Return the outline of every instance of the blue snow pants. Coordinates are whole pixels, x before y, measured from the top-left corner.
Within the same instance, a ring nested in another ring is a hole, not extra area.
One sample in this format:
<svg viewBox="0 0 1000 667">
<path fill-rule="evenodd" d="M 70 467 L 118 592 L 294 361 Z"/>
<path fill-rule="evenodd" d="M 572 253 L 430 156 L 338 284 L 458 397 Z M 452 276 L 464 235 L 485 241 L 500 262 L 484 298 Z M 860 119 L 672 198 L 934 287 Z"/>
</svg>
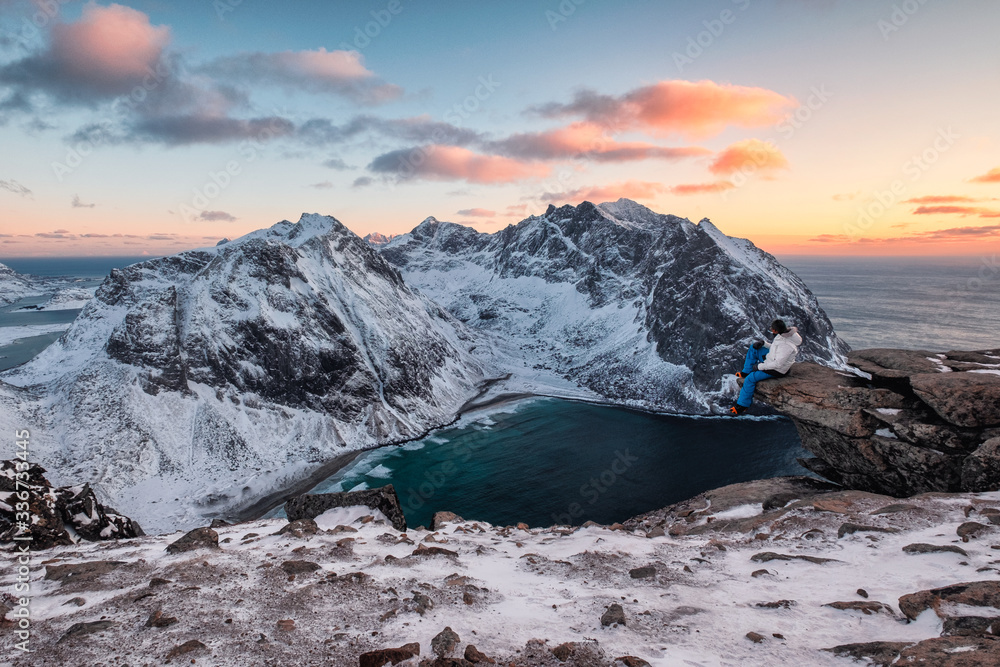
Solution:
<svg viewBox="0 0 1000 667">
<path fill-rule="evenodd" d="M 769 348 L 763 346 L 759 349 L 750 347 L 747 353 L 742 371 L 745 376 L 743 383 L 737 402 L 741 406 L 746 407 L 750 407 L 755 390 L 756 385 L 759 381 L 772 378 L 776 376 L 760 370 L 754 371 L 752 365 L 763 362 Z"/>
</svg>

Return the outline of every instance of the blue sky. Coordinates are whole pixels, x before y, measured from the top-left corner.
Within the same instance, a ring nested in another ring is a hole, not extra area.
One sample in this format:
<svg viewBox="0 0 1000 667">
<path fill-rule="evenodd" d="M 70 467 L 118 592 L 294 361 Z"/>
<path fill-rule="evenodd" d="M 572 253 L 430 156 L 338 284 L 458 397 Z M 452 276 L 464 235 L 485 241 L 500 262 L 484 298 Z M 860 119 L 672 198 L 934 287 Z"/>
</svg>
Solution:
<svg viewBox="0 0 1000 667">
<path fill-rule="evenodd" d="M 793 0 L 469 3 L 465 2 L 270 2 L 266 0 L 103 3 L 0 1 L 0 255 L 165 253 L 244 233 L 308 211 L 333 214 L 358 233 L 407 231 L 429 214 L 491 231 L 558 204 L 630 196 L 660 212 L 711 219 L 728 233 L 748 237 L 773 252 L 859 253 L 974 253 L 1000 245 L 996 199 L 1000 188 L 996 81 L 1000 51 L 995 35 L 1000 10 L 994 1 Z M 143 84 L 145 68 L 162 73 Z M 139 102 L 133 91 L 153 81 Z"/>
</svg>

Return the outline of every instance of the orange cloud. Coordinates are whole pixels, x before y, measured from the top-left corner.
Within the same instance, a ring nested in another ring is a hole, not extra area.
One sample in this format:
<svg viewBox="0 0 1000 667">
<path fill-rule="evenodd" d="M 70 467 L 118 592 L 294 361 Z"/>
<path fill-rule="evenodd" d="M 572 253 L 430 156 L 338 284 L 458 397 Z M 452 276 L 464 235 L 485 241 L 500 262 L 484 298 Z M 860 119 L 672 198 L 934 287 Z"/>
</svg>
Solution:
<svg viewBox="0 0 1000 667">
<path fill-rule="evenodd" d="M 588 201 L 599 202 L 616 200 L 620 198 L 639 199 L 650 199 L 666 191 L 667 187 L 660 183 L 630 180 L 601 186 L 588 186 L 565 192 L 557 193 L 547 193 L 541 196 L 541 201 Z"/>
<path fill-rule="evenodd" d="M 946 214 L 958 214 L 963 216 L 974 215 L 985 218 L 1000 217 L 1000 212 L 981 207 L 942 205 L 944 206 L 921 206 L 913 211 L 913 215 Z"/>
<path fill-rule="evenodd" d="M 529 164 L 506 157 L 483 155 L 457 146 L 430 145 L 411 149 L 403 149 L 384 154 L 372 161 L 368 168 L 376 172 L 393 175 L 402 179 L 421 178 L 439 180 L 465 180 L 469 182 L 483 184 L 495 184 L 508 183 L 547 175 L 551 169 L 546 166 Z"/>
<path fill-rule="evenodd" d="M 1000 240 L 1000 225 L 987 225 L 985 226 L 970 226 L 918 232 L 896 237 L 851 239 L 849 236 L 841 234 L 822 234 L 810 239 L 809 243 L 832 244 L 883 244 L 892 245 L 904 243 L 962 243 L 978 241 L 991 241 Z"/>
<path fill-rule="evenodd" d="M 717 181 L 712 183 L 692 184 L 682 184 L 668 188 L 672 194 L 681 196 L 720 192 L 735 188 L 735 185 L 729 181 Z"/>
<path fill-rule="evenodd" d="M 543 132 L 516 134 L 500 141 L 492 142 L 487 145 L 490 151 L 515 158 L 544 160 L 566 158 L 588 158 L 603 162 L 619 162 L 654 158 L 674 160 L 711 154 L 710 150 L 699 147 L 664 147 L 644 142 L 618 142 L 611 138 L 606 128 L 591 122 L 577 122 L 565 127 Z"/>
<path fill-rule="evenodd" d="M 908 199 L 903 203 L 926 204 L 943 204 L 967 202 L 974 202 L 983 201 L 983 199 L 964 196 L 950 195 L 932 195 Z"/>
<path fill-rule="evenodd" d="M 730 126 L 757 127 L 775 124 L 783 119 L 790 110 L 799 107 L 795 99 L 764 88 L 722 84 L 707 80 L 696 82 L 680 80 L 669 80 L 636 89 L 618 97 L 598 94 L 592 91 L 583 91 L 569 104 L 553 103 L 535 109 L 548 117 L 563 116 L 579 116 L 602 125 L 620 129 L 641 128 L 660 135 L 680 134 L 691 137 L 704 137 L 717 135 Z"/>
<path fill-rule="evenodd" d="M 731 174 L 741 170 L 753 172 L 758 171 L 772 171 L 780 169 L 787 169 L 789 165 L 787 160 L 780 150 L 771 143 L 755 139 L 747 139 L 730 145 L 720 153 L 709 167 L 709 171 L 716 174 Z"/>
<path fill-rule="evenodd" d="M 969 182 L 984 183 L 1000 183 L 1000 167 L 996 167 L 983 175 L 972 178 Z"/>
</svg>

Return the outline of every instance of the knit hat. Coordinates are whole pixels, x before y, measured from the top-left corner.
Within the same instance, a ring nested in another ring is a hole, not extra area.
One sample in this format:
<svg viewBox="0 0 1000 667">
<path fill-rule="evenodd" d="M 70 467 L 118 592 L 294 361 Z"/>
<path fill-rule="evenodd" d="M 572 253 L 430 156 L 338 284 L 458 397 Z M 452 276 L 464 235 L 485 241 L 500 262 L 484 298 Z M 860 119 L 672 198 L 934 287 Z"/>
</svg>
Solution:
<svg viewBox="0 0 1000 667">
<path fill-rule="evenodd" d="M 782 319 L 775 319 L 771 324 L 771 329 L 775 331 L 779 334 L 783 334 L 789 331 Z"/>
</svg>

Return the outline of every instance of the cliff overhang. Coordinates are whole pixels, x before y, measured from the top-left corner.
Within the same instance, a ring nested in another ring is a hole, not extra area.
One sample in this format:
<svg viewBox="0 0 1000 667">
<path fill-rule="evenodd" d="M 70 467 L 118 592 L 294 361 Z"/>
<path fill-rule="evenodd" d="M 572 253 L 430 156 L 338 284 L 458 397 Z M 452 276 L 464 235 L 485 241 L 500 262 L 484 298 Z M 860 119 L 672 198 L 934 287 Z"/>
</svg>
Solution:
<svg viewBox="0 0 1000 667">
<path fill-rule="evenodd" d="M 1000 489 L 1000 350 L 935 352 L 919 350 L 870 349 L 853 352 L 848 359 L 855 373 L 806 362 L 795 364 L 786 377 L 761 382 L 757 387 L 758 398 L 794 421 L 804 446 L 814 457 L 801 460 L 803 466 L 827 479 L 850 488 L 901 497 L 927 492 L 990 491 Z"/>
</svg>

